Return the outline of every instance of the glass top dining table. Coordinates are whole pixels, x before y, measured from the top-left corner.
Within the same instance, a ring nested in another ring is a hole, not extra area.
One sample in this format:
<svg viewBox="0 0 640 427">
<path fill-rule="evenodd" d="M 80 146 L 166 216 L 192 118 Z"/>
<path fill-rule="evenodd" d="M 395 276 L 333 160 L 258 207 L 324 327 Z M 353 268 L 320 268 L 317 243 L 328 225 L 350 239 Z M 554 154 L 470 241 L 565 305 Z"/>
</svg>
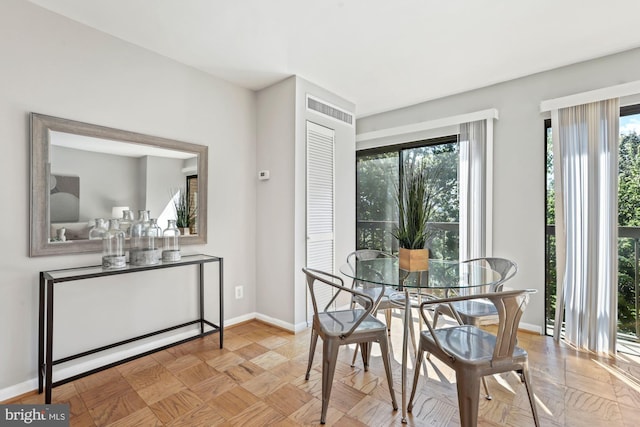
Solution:
<svg viewBox="0 0 640 427">
<path fill-rule="evenodd" d="M 358 260 L 342 265 L 339 270 L 344 275 L 358 281 L 376 285 L 380 285 L 382 292 L 386 286 L 398 291 L 390 295 L 391 300 L 404 307 L 402 367 L 402 422 L 407 423 L 406 387 L 408 340 L 410 330 L 409 325 L 412 321 L 411 308 L 415 302 L 419 302 L 422 297 L 431 298 L 446 297 L 451 290 L 458 292 L 466 290 L 476 293 L 486 292 L 493 285 L 499 282 L 502 278 L 500 273 L 492 269 L 490 265 L 483 260 L 461 261 L 437 260 L 429 260 L 428 270 L 424 271 L 411 272 L 400 269 L 398 258 L 389 257 L 364 260 Z"/>
<path fill-rule="evenodd" d="M 389 257 L 364 260 L 357 260 L 352 263 L 346 263 L 340 267 L 340 272 L 346 276 L 359 281 L 401 289 L 407 287 L 414 291 L 430 293 L 431 290 L 442 289 L 446 290 L 467 288 L 487 287 L 501 280 L 501 274 L 493 270 L 486 262 L 481 259 L 469 261 L 429 260 L 429 269 L 425 271 L 410 272 L 400 269 L 398 258 Z"/>
</svg>

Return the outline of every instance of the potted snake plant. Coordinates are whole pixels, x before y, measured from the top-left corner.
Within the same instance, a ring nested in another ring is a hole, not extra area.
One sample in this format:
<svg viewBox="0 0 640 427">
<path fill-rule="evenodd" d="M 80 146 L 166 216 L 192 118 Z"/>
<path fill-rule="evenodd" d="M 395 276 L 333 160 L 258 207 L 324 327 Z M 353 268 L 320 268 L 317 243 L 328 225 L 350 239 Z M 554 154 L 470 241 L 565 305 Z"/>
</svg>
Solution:
<svg viewBox="0 0 640 427">
<path fill-rule="evenodd" d="M 174 197 L 174 205 L 176 213 L 176 226 L 180 231 L 182 235 L 188 235 L 190 234 L 189 230 L 191 225 L 195 218 L 195 213 L 188 203 L 188 195 L 184 188 L 176 190 L 176 194 Z"/>
<path fill-rule="evenodd" d="M 428 261 L 429 255 L 427 247 L 437 231 L 429 227 L 429 222 L 434 212 L 437 192 L 436 181 L 433 176 L 434 172 L 422 162 L 415 166 L 405 169 L 401 187 L 397 190 L 398 225 L 393 235 L 398 239 L 400 268 L 409 271 L 421 271 L 428 270 Z"/>
</svg>

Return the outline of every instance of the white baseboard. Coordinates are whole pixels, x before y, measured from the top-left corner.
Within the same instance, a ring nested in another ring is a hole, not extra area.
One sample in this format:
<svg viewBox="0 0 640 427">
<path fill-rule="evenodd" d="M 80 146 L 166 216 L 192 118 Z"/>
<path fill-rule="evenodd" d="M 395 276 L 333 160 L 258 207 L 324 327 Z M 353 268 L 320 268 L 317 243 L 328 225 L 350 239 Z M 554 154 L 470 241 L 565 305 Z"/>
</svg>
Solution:
<svg viewBox="0 0 640 427">
<path fill-rule="evenodd" d="M 35 379 L 30 379 L 21 383 L 17 384 L 1 389 L 0 390 L 0 402 L 13 398 L 32 391 L 37 390 L 38 384 L 38 378 L 33 378 Z"/>
<path fill-rule="evenodd" d="M 542 335 L 543 331 L 541 327 L 537 325 L 526 323 L 521 322 L 519 326 L 519 329 L 525 330 L 531 332 L 538 333 L 536 334 Z"/>
<path fill-rule="evenodd" d="M 240 323 L 252 320 L 257 318 L 257 314 L 254 312 L 250 313 L 249 313 L 229 319 L 225 319 L 224 326 L 225 328 Z"/>
<path fill-rule="evenodd" d="M 256 319 L 264 322 L 284 329 L 292 332 L 297 333 L 302 331 L 307 328 L 307 323 L 303 322 L 296 324 L 291 323 L 282 321 L 278 319 L 265 315 L 256 312 Z"/>
</svg>

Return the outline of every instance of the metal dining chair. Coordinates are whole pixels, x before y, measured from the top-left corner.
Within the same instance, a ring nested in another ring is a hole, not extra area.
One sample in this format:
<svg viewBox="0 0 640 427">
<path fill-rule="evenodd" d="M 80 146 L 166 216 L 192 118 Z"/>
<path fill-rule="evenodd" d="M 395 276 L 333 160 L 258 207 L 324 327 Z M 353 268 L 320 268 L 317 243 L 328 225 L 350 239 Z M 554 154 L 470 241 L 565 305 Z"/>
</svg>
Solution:
<svg viewBox="0 0 640 427">
<path fill-rule="evenodd" d="M 436 326 L 440 315 L 446 315 L 455 319 L 464 324 L 478 326 L 498 324 L 498 313 L 495 307 L 489 300 L 483 299 L 472 299 L 474 300 L 460 301 L 448 304 L 440 304 L 436 305 L 433 311 L 433 325 Z M 496 282 L 492 284 L 488 290 L 490 292 L 498 292 L 503 290 L 504 283 L 513 277 L 517 272 L 518 268 L 516 263 L 510 260 L 504 258 L 488 257 L 482 257 L 463 261 L 463 263 L 477 263 L 481 262 L 500 275 L 500 279 Z M 481 378 L 485 392 L 485 398 L 488 400 L 493 400 L 485 378 Z"/>
<path fill-rule="evenodd" d="M 360 346 L 365 370 L 368 371 L 371 344 L 376 341 L 380 346 L 392 402 L 393 410 L 397 410 L 398 406 L 396 401 L 391 371 L 386 325 L 371 315 L 371 313 L 378 301 L 374 301 L 370 296 L 357 290 L 346 287 L 340 277 L 318 270 L 303 268 L 310 293 L 314 312 L 308 364 L 305 379 L 309 379 L 312 363 L 318 337 L 323 339 L 322 386 L 322 397 L 321 424 L 325 423 L 327 411 L 337 359 L 338 352 L 340 345 L 356 344 Z M 331 308 L 342 291 L 351 294 L 352 298 L 357 296 L 367 301 L 367 308 L 359 309 L 336 310 Z M 320 308 L 316 299 L 317 287 L 332 287 L 333 296 L 324 308 Z"/>
<path fill-rule="evenodd" d="M 356 289 L 368 295 L 376 301 L 380 296 L 379 302 L 373 311 L 373 316 L 377 316 L 378 311 L 384 311 L 388 335 L 391 331 L 392 309 L 403 309 L 398 300 L 392 302 L 390 297 L 394 290 L 387 287 L 384 288 L 378 285 L 374 285 L 354 279 L 352 283 L 352 289 Z M 379 258 L 396 258 L 395 256 L 378 250 L 368 249 L 362 249 L 351 252 L 347 257 L 347 263 L 355 268 L 355 261 L 362 261 L 371 260 Z M 366 307 L 368 303 L 367 299 L 360 298 L 358 295 L 352 298 L 352 308 L 355 308 L 356 304 Z M 357 358 L 358 346 L 355 347 L 351 366 L 353 367 Z M 415 350 L 417 349 L 413 327 L 413 321 L 410 326 Z M 381 289 L 384 289 L 383 294 L 380 294 Z"/>
<path fill-rule="evenodd" d="M 426 301 L 421 304 L 420 313 L 428 328 L 421 333 L 412 390 L 407 410 L 411 412 L 420 373 L 420 367 L 425 351 L 435 356 L 455 371 L 461 427 L 477 426 L 480 379 L 486 376 L 504 372 L 517 371 L 526 387 L 535 425 L 539 426 L 533 390 L 530 380 L 528 365 L 528 353 L 523 349 L 515 345 L 519 323 L 530 296 L 536 290 L 512 290 Z M 485 298 L 493 304 L 498 314 L 498 329 L 495 335 L 483 330 L 476 326 L 460 324 L 456 326 L 437 329 L 427 314 L 427 307 L 432 304 L 451 304 L 479 298 Z"/>
</svg>

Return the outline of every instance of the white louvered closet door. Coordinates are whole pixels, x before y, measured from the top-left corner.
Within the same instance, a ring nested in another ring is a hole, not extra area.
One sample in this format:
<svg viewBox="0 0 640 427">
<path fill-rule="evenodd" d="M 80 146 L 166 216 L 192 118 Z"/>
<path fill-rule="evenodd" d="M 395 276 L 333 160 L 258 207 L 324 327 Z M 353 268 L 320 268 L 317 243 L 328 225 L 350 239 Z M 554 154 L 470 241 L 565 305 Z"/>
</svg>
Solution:
<svg viewBox="0 0 640 427">
<path fill-rule="evenodd" d="M 334 150 L 335 130 L 307 121 L 306 126 L 307 163 L 306 172 L 307 191 L 306 228 L 307 237 L 306 254 L 306 263 L 307 267 L 334 274 Z M 320 309 L 325 307 L 333 295 L 328 288 L 326 294 L 316 294 L 317 301 Z M 313 311 L 310 307 L 308 318 L 312 316 Z"/>
</svg>

